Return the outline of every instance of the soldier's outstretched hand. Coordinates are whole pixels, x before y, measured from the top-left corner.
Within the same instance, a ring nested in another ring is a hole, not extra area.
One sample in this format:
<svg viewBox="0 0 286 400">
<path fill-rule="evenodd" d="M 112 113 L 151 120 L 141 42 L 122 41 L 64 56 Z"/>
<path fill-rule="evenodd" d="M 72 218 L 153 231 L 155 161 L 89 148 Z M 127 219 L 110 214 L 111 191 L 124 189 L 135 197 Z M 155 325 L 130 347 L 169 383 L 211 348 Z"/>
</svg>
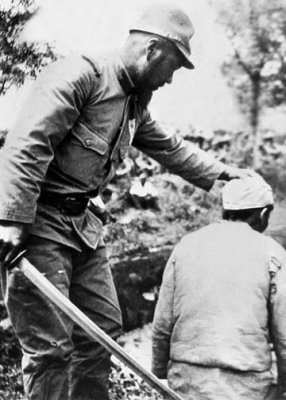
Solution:
<svg viewBox="0 0 286 400">
<path fill-rule="evenodd" d="M 220 180 L 224 180 L 229 181 L 233 179 L 240 179 L 248 177 L 260 177 L 260 175 L 256 172 L 254 170 L 248 169 L 239 168 L 230 166 L 226 166 L 225 171 L 217 178 Z"/>
</svg>

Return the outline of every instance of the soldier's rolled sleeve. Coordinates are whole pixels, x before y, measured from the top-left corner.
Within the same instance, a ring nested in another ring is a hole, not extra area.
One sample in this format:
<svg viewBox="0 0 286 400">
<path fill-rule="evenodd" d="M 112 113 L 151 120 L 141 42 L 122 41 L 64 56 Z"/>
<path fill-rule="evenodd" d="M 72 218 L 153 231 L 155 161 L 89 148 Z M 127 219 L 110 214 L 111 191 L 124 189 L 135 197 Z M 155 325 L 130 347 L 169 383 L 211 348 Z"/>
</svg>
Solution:
<svg viewBox="0 0 286 400">
<path fill-rule="evenodd" d="M 162 285 L 160 291 L 159 298 L 156 307 L 153 323 L 152 346 L 152 371 L 159 379 L 166 379 L 167 375 L 167 368 L 170 356 L 170 342 L 173 325 L 173 311 L 174 289 L 174 274 L 175 256 L 172 254 L 166 266 L 164 273 Z"/>
<path fill-rule="evenodd" d="M 172 172 L 180 176 L 189 182 L 205 190 L 210 190 L 216 179 L 225 171 L 225 165 L 194 145 L 184 140 L 180 137 L 169 132 L 161 127 L 156 121 L 152 120 L 150 113 L 146 110 L 140 126 L 134 138 L 133 145 L 166 167 Z"/>
<path fill-rule="evenodd" d="M 29 95 L 7 136 L 6 142 L 1 151 L 0 162 L 1 175 L 0 180 L 1 195 L 0 200 L 0 219 L 25 223 L 33 222 L 36 209 L 36 205 L 42 183 L 45 177 L 48 166 L 53 158 L 55 146 L 64 138 L 79 116 L 81 108 L 88 97 L 95 75 L 90 64 L 81 57 L 73 56 L 58 61 L 46 68 L 33 85 Z"/>
</svg>

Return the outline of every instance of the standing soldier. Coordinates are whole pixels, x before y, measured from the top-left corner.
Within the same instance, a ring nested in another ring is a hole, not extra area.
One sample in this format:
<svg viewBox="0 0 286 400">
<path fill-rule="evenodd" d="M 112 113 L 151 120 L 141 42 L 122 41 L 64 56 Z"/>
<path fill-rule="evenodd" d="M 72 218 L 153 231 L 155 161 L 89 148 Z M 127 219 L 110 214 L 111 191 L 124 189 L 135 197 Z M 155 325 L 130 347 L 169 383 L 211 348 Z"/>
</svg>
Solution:
<svg viewBox="0 0 286 400">
<path fill-rule="evenodd" d="M 152 119 L 147 107 L 152 92 L 172 80 L 173 73 L 181 67 L 194 68 L 190 58 L 190 40 L 194 32 L 191 21 L 183 11 L 174 6 L 152 5 L 134 24 L 120 52 L 93 57 L 73 55 L 50 65 L 37 80 L 31 93 L 8 136 L 1 155 L 0 244 L 0 260 L 4 262 L 2 270 L 2 282 L 5 289 L 5 301 L 14 328 L 23 349 L 23 371 L 25 391 L 29 399 L 46 400 L 76 400 L 107 399 L 110 356 L 103 348 L 89 339 L 79 327 L 75 326 L 32 285 L 17 272 L 5 268 L 23 246 L 27 248 L 27 258 L 58 288 L 101 328 L 115 339 L 120 334 L 121 315 L 101 233 L 101 222 L 88 206 L 89 200 L 102 192 L 132 145 L 196 186 L 209 190 L 216 179 L 228 180 L 245 176 L 249 172 L 226 166 L 179 138 L 168 134 Z"/>
</svg>

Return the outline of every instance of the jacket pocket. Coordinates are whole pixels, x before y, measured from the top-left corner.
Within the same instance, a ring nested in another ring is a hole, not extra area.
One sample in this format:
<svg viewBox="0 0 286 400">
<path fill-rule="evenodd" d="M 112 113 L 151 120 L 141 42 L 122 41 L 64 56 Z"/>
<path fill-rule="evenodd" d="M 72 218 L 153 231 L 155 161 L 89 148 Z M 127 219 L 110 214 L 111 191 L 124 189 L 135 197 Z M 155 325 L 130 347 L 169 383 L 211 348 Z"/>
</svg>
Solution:
<svg viewBox="0 0 286 400">
<path fill-rule="evenodd" d="M 109 153 L 109 144 L 95 132 L 91 131 L 82 124 L 79 124 L 71 130 L 67 136 L 56 149 L 54 161 L 58 169 L 81 186 L 87 187 L 91 190 L 99 186 L 106 176 L 106 171 L 104 167 L 108 159 Z"/>
<path fill-rule="evenodd" d="M 98 153 L 102 156 L 108 152 L 108 147 L 109 147 L 108 143 L 94 132 L 88 130 L 84 125 L 80 125 L 80 129 L 74 129 L 71 134 L 74 136 L 75 140 L 77 140 L 84 148 L 89 149 Z"/>
</svg>

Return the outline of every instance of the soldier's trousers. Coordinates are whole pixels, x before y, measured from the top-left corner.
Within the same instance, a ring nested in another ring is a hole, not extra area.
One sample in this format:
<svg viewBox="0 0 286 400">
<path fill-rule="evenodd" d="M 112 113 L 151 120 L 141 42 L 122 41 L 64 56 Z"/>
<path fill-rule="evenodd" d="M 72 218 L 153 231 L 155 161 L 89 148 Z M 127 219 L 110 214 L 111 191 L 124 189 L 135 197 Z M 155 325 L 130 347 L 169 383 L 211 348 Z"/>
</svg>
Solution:
<svg viewBox="0 0 286 400">
<path fill-rule="evenodd" d="M 75 325 L 55 306 L 26 278 L 18 270 L 13 270 L 1 277 L 5 292 L 5 303 L 14 328 L 22 346 L 23 354 L 22 367 L 25 390 L 28 400 L 108 400 L 108 378 L 110 367 L 110 354 L 99 345 L 89 339 L 82 329 Z M 96 250 L 86 249 L 81 253 L 53 241 L 31 236 L 27 244 L 28 251 L 27 258 L 38 269 L 63 293 L 90 318 L 114 339 L 120 334 L 121 326 L 121 315 L 104 244 L 100 243 Z"/>
</svg>

